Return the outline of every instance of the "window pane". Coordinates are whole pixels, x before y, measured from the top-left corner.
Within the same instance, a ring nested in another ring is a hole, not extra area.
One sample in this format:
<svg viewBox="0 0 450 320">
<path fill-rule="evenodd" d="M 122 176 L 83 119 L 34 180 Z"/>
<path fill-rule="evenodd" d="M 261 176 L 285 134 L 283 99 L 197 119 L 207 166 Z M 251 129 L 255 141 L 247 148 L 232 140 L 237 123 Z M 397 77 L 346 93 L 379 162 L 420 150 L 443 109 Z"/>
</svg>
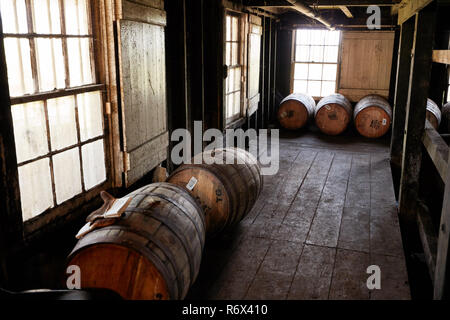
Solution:
<svg viewBox="0 0 450 320">
<path fill-rule="evenodd" d="M 10 93 L 12 97 L 33 93 L 34 91 L 34 85 L 32 77 L 30 54 L 29 39 L 5 38 L 4 41 L 5 51 L 8 73 L 8 78 Z"/>
<path fill-rule="evenodd" d="M 228 81 L 227 93 L 233 91 L 234 75 L 234 68 L 230 68 L 228 71 L 228 75 L 227 79 Z"/>
<path fill-rule="evenodd" d="M 234 92 L 234 100 L 233 111 L 233 115 L 240 115 L 240 103 L 241 105 L 240 96 L 240 92 L 236 92 L 235 94 Z"/>
<path fill-rule="evenodd" d="M 327 96 L 335 93 L 335 89 L 336 83 L 333 81 L 323 81 L 322 84 L 321 96 Z"/>
<path fill-rule="evenodd" d="M 70 35 L 87 35 L 89 31 L 88 28 L 87 5 L 86 0 L 64 0 L 65 15 L 65 19 L 66 33 Z"/>
<path fill-rule="evenodd" d="M 75 97 L 72 96 L 65 97 L 47 100 L 47 108 L 49 121 L 52 151 L 59 150 L 68 147 L 77 143 L 77 136 L 75 114 Z"/>
<path fill-rule="evenodd" d="M 324 64 L 323 67 L 323 75 L 322 79 L 325 80 L 331 80 L 335 81 L 336 80 L 337 70 L 337 65 L 333 64 Z"/>
<path fill-rule="evenodd" d="M 229 43 L 226 43 L 226 58 L 225 62 L 227 66 L 230 66 L 231 64 L 231 43 L 227 42 Z"/>
<path fill-rule="evenodd" d="M 53 158 L 53 167 L 57 204 L 59 204 L 82 192 L 79 152 L 79 148 L 74 148 L 67 151 L 57 154 Z"/>
<path fill-rule="evenodd" d="M 313 96 L 320 97 L 321 91 L 321 81 L 308 81 L 308 93 Z"/>
<path fill-rule="evenodd" d="M 25 221 L 30 219 L 48 209 L 53 207 L 53 201 L 52 186 L 50 173 L 49 158 L 45 158 L 17 168 L 18 170 L 22 211 L 23 220 Z"/>
<path fill-rule="evenodd" d="M 296 44 L 299 45 L 309 45 L 310 43 L 310 30 L 302 29 L 304 30 L 297 30 L 296 33 Z"/>
<path fill-rule="evenodd" d="M 226 18 L 226 41 L 231 41 L 231 16 L 227 15 Z"/>
<path fill-rule="evenodd" d="M 89 45 L 90 39 L 77 39 L 69 38 L 67 40 L 69 63 L 70 82 L 70 86 L 78 86 L 93 83 L 93 77 L 91 67 L 91 59 Z"/>
<path fill-rule="evenodd" d="M 231 104 L 233 95 L 226 95 L 226 116 L 228 119 L 231 115 L 232 111 L 231 107 L 232 103 Z"/>
<path fill-rule="evenodd" d="M 105 160 L 103 140 L 99 140 L 92 143 L 82 146 L 82 155 L 83 169 L 85 189 L 88 190 L 102 182 L 106 180 Z"/>
<path fill-rule="evenodd" d="M 27 18 L 26 13 L 25 0 L 0 0 L 0 8 L 2 20 L 3 32 L 6 33 L 28 33 Z"/>
<path fill-rule="evenodd" d="M 94 138 L 103 134 L 102 107 L 102 101 L 100 92 L 92 92 L 90 93 L 81 94 L 77 96 L 78 106 L 78 113 L 80 129 L 80 135 L 81 141 L 85 141 L 89 139 Z"/>
<path fill-rule="evenodd" d="M 337 63 L 338 59 L 338 46 L 325 46 L 324 53 L 324 62 L 330 62 Z"/>
<path fill-rule="evenodd" d="M 308 64 L 298 63 L 296 65 L 295 63 L 294 78 L 295 79 L 308 79 Z"/>
<path fill-rule="evenodd" d="M 324 47 L 322 46 L 311 46 L 311 50 L 310 61 L 313 62 L 323 62 L 323 55 Z"/>
<path fill-rule="evenodd" d="M 241 69 L 239 68 L 235 68 L 234 71 L 235 73 L 234 78 L 234 82 L 233 91 L 236 91 L 241 89 Z"/>
<path fill-rule="evenodd" d="M 238 43 L 232 43 L 232 56 L 231 65 L 237 65 L 239 62 L 239 52 Z"/>
<path fill-rule="evenodd" d="M 310 46 L 296 46 L 296 61 L 303 62 L 308 62 L 310 58 L 310 52 L 309 54 L 310 48 Z"/>
<path fill-rule="evenodd" d="M 60 15 L 59 0 L 33 0 L 33 11 L 34 29 L 36 33 L 43 34 L 61 34 L 60 19 Z"/>
<path fill-rule="evenodd" d="M 39 76 L 39 91 L 51 91 L 57 89 L 65 88 L 64 64 L 62 50 L 62 41 L 58 39 L 37 38 L 36 40 L 36 49 L 37 61 Z"/>
<path fill-rule="evenodd" d="M 309 75 L 308 79 L 313 80 L 321 80 L 322 76 L 322 64 L 309 64 Z"/>
<path fill-rule="evenodd" d="M 311 30 L 311 34 L 310 43 L 312 45 L 324 45 L 325 35 L 327 31 L 323 30 Z"/>
<path fill-rule="evenodd" d="M 325 44 L 328 45 L 339 45 L 340 32 L 338 31 L 327 31 L 325 35 Z"/>
<path fill-rule="evenodd" d="M 307 81 L 305 80 L 296 80 L 294 81 L 294 85 L 293 92 L 296 93 L 307 93 Z"/>
<path fill-rule="evenodd" d="M 232 17 L 232 41 L 238 41 L 239 38 L 238 37 L 239 26 L 238 19 L 237 17 Z"/>
<path fill-rule="evenodd" d="M 26 161 L 48 153 L 48 144 L 46 128 L 46 124 L 43 101 L 39 101 L 20 105 L 15 105 L 11 107 L 13 121 L 16 150 L 18 163 Z"/>
</svg>

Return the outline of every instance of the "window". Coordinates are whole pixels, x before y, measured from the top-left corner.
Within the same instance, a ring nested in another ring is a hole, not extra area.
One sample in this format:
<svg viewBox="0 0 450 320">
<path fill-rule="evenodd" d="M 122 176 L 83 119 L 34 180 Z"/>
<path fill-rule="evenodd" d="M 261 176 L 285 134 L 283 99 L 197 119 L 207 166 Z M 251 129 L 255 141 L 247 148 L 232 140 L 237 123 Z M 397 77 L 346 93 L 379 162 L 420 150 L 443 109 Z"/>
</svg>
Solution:
<svg viewBox="0 0 450 320">
<path fill-rule="evenodd" d="M 318 30 L 306 29 L 298 29 L 295 33 L 295 53 L 293 79 L 293 92 L 300 93 L 306 93 L 315 97 L 323 97 L 335 93 L 340 35 L 339 31 Z"/>
<path fill-rule="evenodd" d="M 227 124 L 241 117 L 241 96 L 242 86 L 241 82 L 242 62 L 240 36 L 240 21 L 239 16 L 228 14 L 226 16 L 226 37 L 225 41 L 226 59 L 226 64 L 228 68 L 228 72 L 226 80 L 225 100 L 226 102 L 226 116 Z"/>
<path fill-rule="evenodd" d="M 18 168 L 23 221 L 28 220 L 72 198 L 93 188 L 106 180 L 103 120 L 102 85 L 96 84 L 93 50 L 93 37 L 91 23 L 89 0 L 1 0 L 0 5 L 3 27 L 5 49 Z"/>
</svg>

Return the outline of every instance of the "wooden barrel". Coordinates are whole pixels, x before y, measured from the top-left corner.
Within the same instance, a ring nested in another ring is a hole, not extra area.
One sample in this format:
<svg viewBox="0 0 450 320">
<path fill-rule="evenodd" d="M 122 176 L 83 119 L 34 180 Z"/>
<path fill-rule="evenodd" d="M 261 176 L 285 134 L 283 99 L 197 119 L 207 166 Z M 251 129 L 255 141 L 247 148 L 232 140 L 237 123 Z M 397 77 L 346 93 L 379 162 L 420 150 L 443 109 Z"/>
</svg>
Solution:
<svg viewBox="0 0 450 320">
<path fill-rule="evenodd" d="M 305 94 L 299 93 L 293 93 L 283 99 L 280 104 L 277 115 L 279 122 L 281 126 L 287 129 L 294 130 L 302 128 L 307 122 L 309 118 L 313 116 L 314 113 L 315 103 L 314 99 L 310 96 Z"/>
<path fill-rule="evenodd" d="M 448 102 L 442 107 L 441 114 L 441 122 L 440 126 L 443 133 L 450 133 L 450 102 Z"/>
<path fill-rule="evenodd" d="M 185 297 L 189 288 L 195 280 L 199 270 L 205 238 L 205 228 L 203 214 L 201 209 L 191 195 L 182 188 L 166 183 L 154 183 L 137 190 L 129 195 L 133 197 L 122 218 L 112 225 L 91 231 L 82 238 L 78 242 L 68 258 L 68 265 L 76 265 L 80 267 L 82 288 L 104 288 L 113 290 L 126 299 L 181 299 Z"/>
<path fill-rule="evenodd" d="M 441 120 L 441 112 L 437 104 L 432 100 L 428 98 L 427 101 L 426 113 L 426 117 L 435 129 L 438 130 Z"/>
<path fill-rule="evenodd" d="M 375 95 L 368 95 L 360 100 L 356 105 L 354 111 L 354 121 L 357 131 L 363 136 L 370 138 L 377 138 L 383 136 L 389 130 L 392 119 L 392 109 L 387 100 L 381 96 Z"/>
<path fill-rule="evenodd" d="M 263 179 L 258 162 L 252 155 L 244 150 L 236 148 L 220 148 L 198 154 L 191 160 L 192 164 L 184 164 L 174 171 L 167 181 L 178 185 L 187 188 L 200 204 L 205 215 L 207 237 L 213 237 L 225 229 L 233 226 L 241 221 L 254 205 L 263 187 Z"/>
<path fill-rule="evenodd" d="M 322 98 L 316 106 L 315 111 L 315 121 L 318 128 L 324 133 L 328 135 L 337 135 L 342 133 L 347 127 L 351 119 L 352 113 L 352 107 L 350 103 L 343 95 L 339 94 L 333 94 L 326 97 Z"/>
</svg>

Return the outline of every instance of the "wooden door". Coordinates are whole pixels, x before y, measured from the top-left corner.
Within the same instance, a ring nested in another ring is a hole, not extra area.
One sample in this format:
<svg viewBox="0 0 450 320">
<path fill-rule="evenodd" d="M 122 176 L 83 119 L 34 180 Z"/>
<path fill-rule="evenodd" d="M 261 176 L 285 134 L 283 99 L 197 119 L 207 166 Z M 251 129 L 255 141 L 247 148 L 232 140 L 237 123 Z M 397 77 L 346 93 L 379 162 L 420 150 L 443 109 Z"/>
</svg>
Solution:
<svg viewBox="0 0 450 320">
<path fill-rule="evenodd" d="M 386 98 L 389 94 L 390 79 L 393 53 L 394 37 L 394 31 L 345 31 L 342 36 L 341 59 L 338 92 L 344 95 L 351 101 L 356 102 L 368 94 L 378 94 Z"/>
<path fill-rule="evenodd" d="M 124 159 L 124 172 L 125 186 L 131 185 L 167 158 L 168 136 L 166 96 L 165 55 L 165 35 L 166 15 L 163 9 L 163 0 L 144 0 L 134 1 L 120 0 L 121 4 L 121 12 L 117 21 L 117 40 L 119 67 L 122 138 L 122 144 Z"/>
<path fill-rule="evenodd" d="M 253 15 L 249 15 L 249 32 L 248 37 L 249 41 L 248 52 L 248 60 L 247 64 L 248 68 L 248 84 L 247 93 L 248 97 L 247 114 L 249 116 L 253 114 L 257 110 L 260 99 L 260 68 L 261 46 L 261 39 L 262 33 L 261 18 Z"/>
</svg>

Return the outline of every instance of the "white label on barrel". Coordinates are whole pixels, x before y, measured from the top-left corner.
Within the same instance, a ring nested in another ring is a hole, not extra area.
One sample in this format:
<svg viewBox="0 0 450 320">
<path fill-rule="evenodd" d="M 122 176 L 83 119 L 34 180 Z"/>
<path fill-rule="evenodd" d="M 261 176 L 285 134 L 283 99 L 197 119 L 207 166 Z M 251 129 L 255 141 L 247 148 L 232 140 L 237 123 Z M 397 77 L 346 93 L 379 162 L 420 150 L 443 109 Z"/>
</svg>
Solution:
<svg viewBox="0 0 450 320">
<path fill-rule="evenodd" d="M 382 125 L 385 126 L 387 124 L 387 120 L 384 118 L 382 121 Z"/>
<path fill-rule="evenodd" d="M 191 178 L 186 186 L 187 189 L 191 191 L 192 191 L 198 181 L 195 177 L 191 177 Z"/>
</svg>

